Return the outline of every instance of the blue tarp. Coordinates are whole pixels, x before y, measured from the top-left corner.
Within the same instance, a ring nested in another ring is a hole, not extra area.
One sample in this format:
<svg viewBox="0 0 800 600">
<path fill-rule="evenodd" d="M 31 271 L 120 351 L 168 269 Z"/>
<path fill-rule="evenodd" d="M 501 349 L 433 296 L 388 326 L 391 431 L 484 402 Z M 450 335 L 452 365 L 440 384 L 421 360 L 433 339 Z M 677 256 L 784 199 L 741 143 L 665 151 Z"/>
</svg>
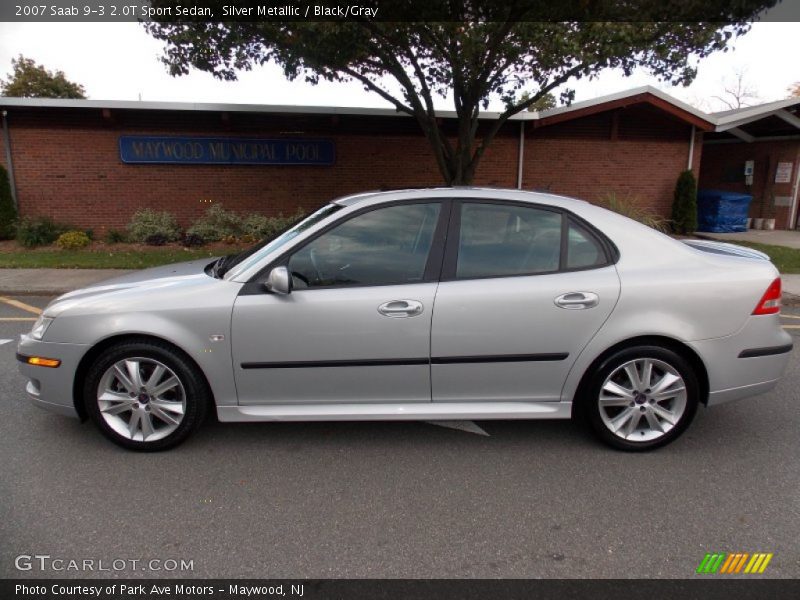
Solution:
<svg viewBox="0 0 800 600">
<path fill-rule="evenodd" d="M 697 200 L 698 210 L 698 231 L 705 232 L 725 233 L 730 232 L 743 232 L 747 230 L 747 223 L 752 195 L 718 190 L 698 190 Z"/>
</svg>

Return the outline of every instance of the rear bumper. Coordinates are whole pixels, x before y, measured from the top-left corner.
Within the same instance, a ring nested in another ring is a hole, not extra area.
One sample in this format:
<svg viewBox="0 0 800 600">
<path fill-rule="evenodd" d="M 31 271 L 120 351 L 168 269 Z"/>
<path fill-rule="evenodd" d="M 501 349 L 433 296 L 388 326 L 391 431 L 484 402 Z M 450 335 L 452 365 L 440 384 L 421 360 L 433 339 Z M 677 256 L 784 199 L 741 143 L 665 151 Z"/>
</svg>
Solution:
<svg viewBox="0 0 800 600">
<path fill-rule="evenodd" d="M 715 405 L 764 393 L 774 388 L 782 377 L 792 355 L 793 345 L 791 336 L 781 328 L 779 315 L 751 316 L 745 326 L 734 335 L 716 339 L 696 341 L 690 344 L 697 352 L 705 364 L 708 373 L 709 387 L 708 405 Z"/>
</svg>

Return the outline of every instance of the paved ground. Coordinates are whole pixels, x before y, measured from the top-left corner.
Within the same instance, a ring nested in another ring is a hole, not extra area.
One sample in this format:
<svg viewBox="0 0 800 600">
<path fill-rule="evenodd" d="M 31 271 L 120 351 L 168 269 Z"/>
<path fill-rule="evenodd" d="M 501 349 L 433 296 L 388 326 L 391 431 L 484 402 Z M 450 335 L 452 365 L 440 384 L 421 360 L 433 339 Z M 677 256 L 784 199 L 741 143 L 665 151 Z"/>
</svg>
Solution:
<svg viewBox="0 0 800 600">
<path fill-rule="evenodd" d="M 729 242 L 744 241 L 782 246 L 786 246 L 791 248 L 800 249 L 800 231 L 792 230 L 749 230 L 745 232 L 733 233 L 698 233 L 698 236 Z"/>
<path fill-rule="evenodd" d="M 130 272 L 122 269 L 0 269 L 0 293 L 7 294 L 25 294 L 56 295 L 86 286 L 93 283 Z"/>
<path fill-rule="evenodd" d="M 690 430 L 678 442 L 653 454 L 631 455 L 606 449 L 570 422 L 479 422 L 490 438 L 422 423 L 208 424 L 186 444 L 168 453 L 145 455 L 126 452 L 108 443 L 91 426 L 40 411 L 26 402 L 15 363 L 13 342 L 0 346 L 0 577 L 19 576 L 13 561 L 18 554 L 47 554 L 54 558 L 104 560 L 184 559 L 194 561 L 194 570 L 173 575 L 267 577 L 691 577 L 706 551 L 775 552 L 766 575 L 800 578 L 800 434 L 800 364 L 796 350 L 788 375 L 773 394 L 700 412 Z M 31 322 L 2 320 L 35 316 L 0 302 L 0 339 L 16 338 Z M 796 317 L 783 319 L 800 336 L 800 310 L 786 309 Z M 141 572 L 138 568 L 113 575 L 169 575 L 163 572 Z M 24 297 L 24 302 L 43 307 L 47 298 Z"/>
</svg>

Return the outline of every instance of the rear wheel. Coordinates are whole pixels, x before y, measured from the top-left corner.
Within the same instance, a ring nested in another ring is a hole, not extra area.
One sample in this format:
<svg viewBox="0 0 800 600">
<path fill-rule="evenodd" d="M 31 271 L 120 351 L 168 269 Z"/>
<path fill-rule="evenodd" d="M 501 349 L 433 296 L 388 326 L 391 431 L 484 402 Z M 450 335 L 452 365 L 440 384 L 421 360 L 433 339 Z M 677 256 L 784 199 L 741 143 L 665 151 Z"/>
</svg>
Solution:
<svg viewBox="0 0 800 600">
<path fill-rule="evenodd" d="M 97 359 L 88 372 L 84 387 L 84 399 L 87 412 L 103 434 L 115 443 L 129 449 L 141 451 L 157 451 L 173 447 L 185 440 L 201 423 L 205 415 L 210 396 L 205 380 L 195 365 L 179 351 L 167 344 L 147 341 L 132 341 L 121 343 L 110 348 Z"/>
<path fill-rule="evenodd" d="M 621 350 L 604 361 L 592 376 L 584 402 L 589 422 L 597 435 L 606 443 L 616 448 L 631 451 L 649 450 L 668 444 L 681 435 L 689 425 L 695 414 L 699 398 L 699 388 L 695 372 L 686 360 L 672 350 L 656 346 L 640 346 Z"/>
</svg>

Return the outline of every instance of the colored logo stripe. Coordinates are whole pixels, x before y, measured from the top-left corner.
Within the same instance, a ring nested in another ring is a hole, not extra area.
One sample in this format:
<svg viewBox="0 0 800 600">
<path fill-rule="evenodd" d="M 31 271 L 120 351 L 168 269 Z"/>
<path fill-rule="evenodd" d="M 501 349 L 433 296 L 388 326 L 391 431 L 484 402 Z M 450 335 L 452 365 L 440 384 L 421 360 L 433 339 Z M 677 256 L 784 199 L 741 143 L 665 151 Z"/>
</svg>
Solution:
<svg viewBox="0 0 800 600">
<path fill-rule="evenodd" d="M 773 553 L 756 553 L 752 554 L 740 552 L 741 553 L 706 553 L 696 571 L 699 574 L 738 574 L 742 573 L 749 574 L 757 574 L 764 573 L 767 566 L 773 557 Z"/>
</svg>

